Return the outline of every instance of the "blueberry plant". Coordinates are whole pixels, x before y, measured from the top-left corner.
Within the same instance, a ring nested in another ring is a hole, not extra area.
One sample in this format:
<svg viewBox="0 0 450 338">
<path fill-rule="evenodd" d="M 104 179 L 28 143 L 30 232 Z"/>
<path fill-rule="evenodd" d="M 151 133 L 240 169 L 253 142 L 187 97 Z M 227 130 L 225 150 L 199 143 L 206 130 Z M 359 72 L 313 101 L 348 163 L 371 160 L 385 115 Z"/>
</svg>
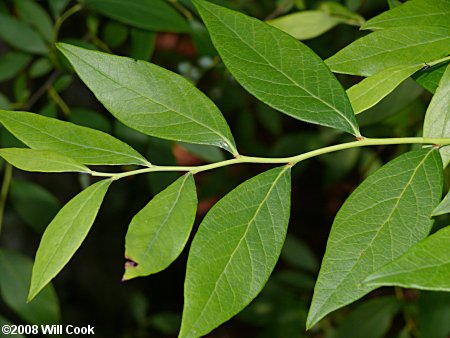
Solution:
<svg viewBox="0 0 450 338">
<path fill-rule="evenodd" d="M 152 198 L 132 219 L 125 237 L 125 269 L 123 281 L 151 275 L 166 269 L 181 255 L 191 237 L 184 286 L 184 304 L 179 337 L 192 338 L 204 336 L 245 309 L 263 289 L 278 262 L 287 234 L 291 210 L 291 170 L 309 159 L 344 150 L 374 146 L 415 145 L 369 175 L 350 195 L 336 214 L 327 243 L 306 321 L 306 329 L 313 329 L 331 313 L 360 299 L 380 286 L 450 292 L 450 225 L 431 233 L 435 217 L 450 213 L 450 194 L 442 200 L 446 169 L 450 161 L 450 2 L 446 0 L 413 0 L 399 4 L 367 21 L 338 3 L 325 3 L 317 10 L 299 12 L 262 21 L 205 0 L 192 0 L 193 8 L 152 0 L 121 3 L 105 0 L 85 0 L 81 5 L 128 24 L 138 22 L 141 28 L 184 32 L 191 29 L 176 9 L 188 16 L 197 11 L 226 69 L 246 91 L 271 108 L 296 120 L 331 128 L 351 136 L 352 140 L 322 147 L 287 157 L 257 157 L 239 152 L 239 140 L 214 102 L 185 77 L 150 62 L 110 54 L 50 39 L 54 54 L 59 51 L 84 83 L 115 119 L 134 130 L 156 138 L 224 149 L 229 158 L 202 165 L 161 165 L 153 163 L 151 149 L 147 157 L 109 133 L 40 114 L 15 110 L 0 110 L 0 124 L 27 147 L 7 147 L 0 149 L 0 156 L 15 168 L 33 172 L 73 172 L 91 176 L 94 182 L 64 205 L 46 228 L 37 250 L 32 270 L 28 301 L 49 290 L 48 285 L 69 262 L 88 235 L 110 186 L 136 175 L 154 175 L 159 172 L 174 172 L 183 174 Z M 368 138 L 358 118 L 378 104 L 411 77 L 433 95 L 424 118 L 422 136 Z M 195 178 L 196 174 L 245 163 L 255 166 L 268 165 L 273 166 L 242 183 L 214 204 L 192 235 L 198 205 Z M 315 24 L 325 17 L 330 19 L 324 31 L 342 22 L 358 25 L 367 33 L 324 61 L 299 39 L 311 38 L 315 31 L 301 30 L 298 23 L 311 18 Z M 346 74 L 363 77 L 358 83 L 345 90 L 334 74 Z M 379 303 L 385 310 L 397 304 Z M 153 12 L 154 20 L 146 20 L 147 11 Z M 29 48 L 45 49 L 34 42 Z M 5 16 L 0 26 L 8 24 Z"/>
</svg>

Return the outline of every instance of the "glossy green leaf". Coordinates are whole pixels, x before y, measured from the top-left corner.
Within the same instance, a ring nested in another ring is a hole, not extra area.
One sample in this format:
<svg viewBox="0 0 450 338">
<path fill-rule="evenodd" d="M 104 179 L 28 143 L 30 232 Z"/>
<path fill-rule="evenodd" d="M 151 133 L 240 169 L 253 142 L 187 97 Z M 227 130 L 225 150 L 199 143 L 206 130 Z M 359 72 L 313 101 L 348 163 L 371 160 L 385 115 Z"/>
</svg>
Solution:
<svg viewBox="0 0 450 338">
<path fill-rule="evenodd" d="M 4 249 L 0 249 L 0 290 L 2 298 L 7 305 L 25 321 L 34 324 L 57 324 L 60 320 L 60 311 L 58 299 L 54 289 L 51 284 L 46 287 L 42 291 L 32 302 L 27 303 L 27 293 L 30 281 L 32 268 L 32 259 L 10 250 Z"/>
<path fill-rule="evenodd" d="M 308 11 L 302 11 L 276 18 L 267 22 L 269 24 L 287 33 L 300 40 L 305 40 L 314 38 L 321 35 L 336 26 L 342 21 L 338 18 L 331 16 L 325 12 L 320 10 L 312 10 Z"/>
<path fill-rule="evenodd" d="M 17 52 L 9 52 L 0 56 L 0 82 L 6 81 L 14 77 L 22 70 L 27 66 L 31 59 L 31 55 L 23 53 Z"/>
<path fill-rule="evenodd" d="M 403 65 L 391 67 L 384 70 L 363 80 L 357 84 L 348 89 L 347 92 L 355 114 L 358 114 L 370 108 L 378 103 L 411 75 L 424 66 L 423 64 L 416 64 L 414 65 Z"/>
<path fill-rule="evenodd" d="M 307 47 L 291 36 L 265 23 L 240 13 L 217 6 L 205 1 L 196 0 L 195 3 L 205 23 L 215 45 L 228 69 L 243 87 L 263 102 L 297 119 L 340 129 L 359 136 L 358 127 L 349 101 L 341 85 L 318 56 Z"/>
<path fill-rule="evenodd" d="M 366 22 L 361 28 L 374 30 L 378 29 L 402 27 L 403 26 L 413 26 L 412 30 L 417 26 L 436 26 L 447 27 L 447 30 L 450 29 L 450 4 L 448 0 L 416 0 L 412 1 L 408 1 L 403 4 L 388 11 L 386 11 Z"/>
<path fill-rule="evenodd" d="M 29 226 L 38 233 L 42 233 L 45 228 L 56 215 L 61 206 L 57 198 L 47 190 L 41 186 L 30 181 L 13 179 L 10 188 L 9 195 L 11 203 L 19 217 Z"/>
<path fill-rule="evenodd" d="M 58 44 L 58 48 L 70 61 L 80 77 L 97 97 L 114 116 L 128 126 L 149 135 L 168 139 L 194 143 L 215 145 L 223 148 L 234 154 L 237 153 L 232 135 L 226 122 L 218 108 L 202 93 L 184 78 L 165 69 L 147 62 L 91 51 L 65 44 Z"/>
<path fill-rule="evenodd" d="M 144 30 L 137 28 L 131 28 L 131 50 L 130 55 L 132 58 L 146 61 L 150 59 L 153 53 L 155 47 L 156 39 L 156 33 L 149 31 Z"/>
<path fill-rule="evenodd" d="M 80 172 L 89 173 L 90 169 L 71 158 L 55 152 L 44 150 L 40 150 L 21 148 L 4 148 L 0 150 L 0 156 L 16 168 L 26 171 L 37 172 Z"/>
<path fill-rule="evenodd" d="M 290 210 L 290 168 L 286 166 L 273 169 L 259 175 L 243 183 L 223 198 L 211 209 L 202 222 L 191 246 L 188 260 L 185 287 L 185 299 L 181 329 L 179 337 L 182 338 L 203 336 L 239 312 L 257 296 L 267 281 L 278 259 L 286 235 Z"/>
<path fill-rule="evenodd" d="M 189 32 L 189 26 L 180 13 L 175 10 L 167 1 L 161 0 L 135 0 L 131 1 L 113 0 L 85 0 L 84 2 L 88 8 L 92 9 L 104 15 L 122 22 L 139 28 L 156 31 L 181 32 Z"/>
<path fill-rule="evenodd" d="M 450 191 L 444 198 L 438 206 L 433 212 L 433 216 L 444 215 L 442 214 L 450 213 Z"/>
<path fill-rule="evenodd" d="M 450 240 L 450 226 L 438 231 L 412 247 L 405 254 L 388 264 L 377 270 L 365 279 L 364 284 L 377 287 L 379 286 L 394 285 L 403 287 L 437 291 L 450 291 L 450 252 L 449 248 Z"/>
<path fill-rule="evenodd" d="M 369 300 L 356 308 L 344 320 L 338 327 L 333 338 L 382 338 L 386 336 L 391 326 L 393 318 L 401 310 L 401 303 L 394 297 L 382 297 Z"/>
<path fill-rule="evenodd" d="M 41 35 L 24 23 L 12 17 L 0 13 L 0 38 L 11 46 L 23 51 L 35 54 L 48 54 L 48 47 Z"/>
<path fill-rule="evenodd" d="M 32 0 L 15 0 L 14 2 L 19 18 L 24 22 L 28 24 L 35 29 L 49 42 L 53 42 L 53 25 L 52 21 L 50 17 L 47 13 L 36 1 Z"/>
<path fill-rule="evenodd" d="M 443 180 L 442 163 L 438 151 L 427 149 L 405 153 L 384 166 L 366 179 L 349 197 L 339 211 L 334 221 L 321 267 L 307 321 L 307 326 L 311 327 L 327 314 L 360 298 L 376 288 L 362 284 L 363 280 L 376 270 L 399 257 L 428 234 L 433 223 L 430 217 L 440 198 Z"/>
<path fill-rule="evenodd" d="M 415 64 L 431 62 L 446 56 L 450 53 L 450 36 L 448 33 L 449 29 L 442 27 L 420 26 L 415 25 L 413 30 L 409 27 L 401 27 L 384 30 L 376 31 L 355 41 L 325 61 L 333 72 L 340 73 L 364 76 L 371 76 L 387 68 L 408 64 Z"/>
<path fill-rule="evenodd" d="M 127 280 L 141 276 L 145 276 L 156 273 L 165 269 L 180 255 L 186 244 L 193 226 L 197 208 L 197 200 L 195 183 L 192 174 L 186 174 L 157 195 L 135 216 L 130 224 L 125 241 L 125 259 L 132 261 L 126 263 L 123 280 Z"/>
<path fill-rule="evenodd" d="M 53 220 L 48 226 L 43 235 L 37 251 L 32 273 L 31 282 L 28 298 L 29 302 L 61 271 L 81 245 L 88 233 L 96 217 L 108 188 L 112 181 L 110 180 L 103 180 L 92 185 L 84 190 L 68 202 L 59 212 Z"/>
<path fill-rule="evenodd" d="M 75 125 L 71 123 L 26 112 L 6 111 L 0 110 L 0 122 L 15 136 L 24 143 L 31 148 L 39 150 L 47 150 L 57 152 L 72 158 L 77 161 L 84 164 L 112 165 L 131 164 L 147 165 L 149 164 L 142 156 L 129 146 L 121 141 L 105 133 L 95 130 Z"/>
<path fill-rule="evenodd" d="M 423 130 L 424 137 L 446 138 L 450 138 L 450 65 L 448 65 L 439 83 L 439 85 L 435 93 L 427 110 Z M 450 147 L 442 147 L 440 151 L 443 160 L 444 168 L 450 163 Z"/>
<path fill-rule="evenodd" d="M 416 81 L 420 85 L 431 93 L 434 94 L 445 71 L 447 67 L 450 63 L 446 62 L 439 64 L 428 69 L 422 70 L 413 75 L 413 77 Z"/>
</svg>

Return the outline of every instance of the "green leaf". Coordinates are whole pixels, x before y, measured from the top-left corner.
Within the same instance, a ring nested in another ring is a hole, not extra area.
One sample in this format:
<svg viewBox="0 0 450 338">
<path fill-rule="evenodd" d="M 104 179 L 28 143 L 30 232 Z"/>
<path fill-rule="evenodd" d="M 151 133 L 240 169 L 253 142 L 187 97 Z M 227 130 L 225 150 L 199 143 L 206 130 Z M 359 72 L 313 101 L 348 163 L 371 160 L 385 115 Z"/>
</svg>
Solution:
<svg viewBox="0 0 450 338">
<path fill-rule="evenodd" d="M 0 38 L 11 46 L 23 51 L 28 52 L 35 54 L 48 54 L 48 46 L 40 35 L 27 25 L 24 23 L 12 17 L 0 13 Z"/>
<path fill-rule="evenodd" d="M 384 166 L 366 179 L 349 197 L 339 211 L 334 221 L 321 267 L 307 321 L 307 327 L 311 327 L 327 314 L 360 298 L 376 287 L 363 285 L 362 281 L 374 271 L 399 257 L 428 234 L 432 225 L 431 214 L 440 199 L 443 180 L 442 163 L 438 151 L 425 149 L 404 154 Z"/>
<path fill-rule="evenodd" d="M 449 192 L 434 211 L 433 212 L 433 216 L 437 216 L 442 215 L 448 213 L 450 213 L 450 192 Z"/>
<path fill-rule="evenodd" d="M 110 180 L 103 180 L 92 185 L 84 190 L 67 203 L 59 212 L 53 220 L 48 226 L 42 237 L 39 247 L 37 251 L 32 273 L 31 282 L 28 298 L 29 302 L 61 271 L 81 245 L 88 233 L 95 219 L 107 190 L 112 181 Z"/>
<path fill-rule="evenodd" d="M 448 28 L 424 26 L 414 26 L 414 30 L 409 27 L 401 27 L 384 30 L 376 31 L 355 41 L 325 61 L 332 71 L 336 73 L 340 73 L 364 76 L 371 76 L 387 68 L 408 64 L 413 64 L 426 63 L 439 59 L 448 55 L 450 51 L 450 36 L 448 33 Z"/>
<path fill-rule="evenodd" d="M 54 17 L 59 17 L 62 12 L 67 6 L 70 1 L 71 0 L 47 0 L 49 6 Z"/>
<path fill-rule="evenodd" d="M 44 150 L 40 150 L 20 148 L 4 148 L 0 150 L 0 156 L 16 168 L 26 171 L 37 172 L 76 172 L 89 173 L 90 169 L 71 158 L 55 152 Z"/>
<path fill-rule="evenodd" d="M 33 62 L 31 66 L 29 74 L 31 78 L 36 78 L 47 74 L 52 70 L 53 66 L 49 59 L 45 57 L 42 57 Z"/>
<path fill-rule="evenodd" d="M 417 26 L 438 26 L 450 28 L 450 8 L 448 0 L 415 0 L 413 1 L 408 1 L 400 6 L 396 7 L 377 16 L 366 22 L 362 27 L 362 29 L 370 29 L 372 30 L 388 28 L 393 28 L 405 26 L 412 26 L 414 31 Z"/>
<path fill-rule="evenodd" d="M 87 7 L 111 18 L 136 27 L 149 30 L 156 31 L 181 32 L 189 32 L 189 26 L 180 13 L 175 10 L 167 1 L 161 0 L 135 0 L 131 1 L 113 0 L 85 0 L 84 2 Z"/>
<path fill-rule="evenodd" d="M 208 213 L 201 224 L 192 244 L 189 254 L 185 285 L 185 300 L 180 338 L 203 336 L 239 312 L 257 296 L 267 281 L 278 259 L 285 237 L 289 220 L 290 198 L 290 168 L 286 166 L 273 169 L 259 175 L 243 183 L 218 202 Z"/>
<path fill-rule="evenodd" d="M 56 324 L 60 322 L 60 311 L 58 299 L 54 289 L 50 283 L 32 302 L 27 303 L 27 293 L 30 281 L 32 266 L 32 259 L 10 250 L 4 249 L 0 249 L 0 292 L 5 303 L 21 317 L 25 321 L 36 325 L 43 324 Z"/>
<path fill-rule="evenodd" d="M 3 109 L 9 109 L 11 108 L 11 104 L 9 100 L 5 95 L 0 92 L 0 110 Z"/>
<path fill-rule="evenodd" d="M 180 255 L 189 238 L 195 218 L 197 207 L 197 200 L 195 183 L 192 174 L 189 173 L 181 177 L 153 198 L 133 219 L 128 230 L 125 241 L 125 257 L 132 262 L 126 262 L 123 280 L 127 280 L 141 276 L 145 276 L 156 273 L 165 269 Z"/>
<path fill-rule="evenodd" d="M 302 11 L 276 18 L 267 22 L 269 24 L 287 33 L 300 40 L 305 40 L 314 38 L 321 35 L 342 22 L 338 18 L 334 17 L 323 11 L 319 10 L 311 10 L 309 11 Z"/>
<path fill-rule="evenodd" d="M 128 145 L 103 132 L 75 125 L 71 123 L 26 112 L 6 111 L 0 110 L 0 121 L 11 133 L 28 146 L 33 149 L 54 151 L 70 157 L 83 164 L 114 165 L 130 164 L 149 165 L 149 163 L 138 153 Z"/>
<path fill-rule="evenodd" d="M 445 71 L 447 67 L 450 63 L 446 62 L 439 64 L 428 69 L 420 71 L 413 75 L 413 77 L 416 81 L 420 85 L 431 93 L 434 94 Z"/>
<path fill-rule="evenodd" d="M 450 238 L 450 226 L 438 231 L 409 249 L 405 254 L 388 264 L 377 270 L 365 279 L 364 284 L 377 287 L 388 285 L 394 285 L 409 288 L 437 291 L 450 291 L 450 252 L 449 248 Z"/>
<path fill-rule="evenodd" d="M 29 181 L 12 179 L 9 195 L 13 206 L 18 216 L 29 226 L 38 233 L 42 233 L 45 228 L 56 215 L 61 206 L 55 196 L 41 186 Z"/>
<path fill-rule="evenodd" d="M 131 28 L 131 50 L 130 55 L 132 58 L 146 61 L 150 59 L 153 53 L 155 47 L 156 37 L 156 33 L 149 31 L 144 30 L 137 28 Z"/>
<path fill-rule="evenodd" d="M 193 143 L 206 144 L 218 146 L 236 154 L 235 144 L 227 123 L 218 108 L 202 93 L 184 78 L 165 69 L 147 62 L 91 51 L 65 44 L 60 43 L 57 48 L 69 59 L 79 76 L 113 115 L 123 123 L 145 134 L 162 138 Z"/>
<path fill-rule="evenodd" d="M 53 42 L 53 25 L 52 21 L 50 17 L 47 13 L 38 3 L 33 0 L 15 0 L 14 3 L 18 13 L 20 19 L 34 28 L 44 37 L 47 42 Z"/>
<path fill-rule="evenodd" d="M 27 66 L 31 59 L 31 55 L 23 53 L 17 52 L 9 52 L 0 56 L 0 82 L 6 81 L 14 77 L 22 70 Z"/>
<path fill-rule="evenodd" d="M 367 110 L 362 114 L 357 114 L 357 119 L 360 126 L 362 127 L 375 124 L 381 121 L 386 121 L 395 115 L 399 116 L 405 109 L 410 109 L 415 103 L 423 92 L 422 87 L 417 84 L 414 80 L 408 78 L 377 104 Z M 405 125 L 403 120 L 401 125 Z M 425 108 L 418 108 L 422 110 Z"/>
<path fill-rule="evenodd" d="M 280 111 L 297 119 L 340 129 L 359 136 L 358 126 L 348 99 L 340 84 L 318 56 L 307 47 L 289 35 L 267 24 L 243 14 L 214 5 L 205 1 L 196 0 L 195 3 L 205 23 L 215 45 L 228 69 L 243 87 L 262 101 Z"/>
<path fill-rule="evenodd" d="M 390 93 L 411 75 L 424 66 L 423 64 L 416 64 L 414 65 L 403 65 L 391 67 L 384 70 L 361 81 L 347 90 L 347 93 L 354 111 L 356 115 L 374 106 Z"/>
<path fill-rule="evenodd" d="M 446 138 L 450 138 L 450 94 L 449 96 L 450 88 L 450 65 L 448 65 L 440 81 L 436 92 L 431 101 L 426 113 L 423 133 L 424 137 Z M 443 160 L 444 168 L 450 163 L 450 147 L 443 147 L 440 151 Z"/>
<path fill-rule="evenodd" d="M 356 308 L 344 320 L 339 326 L 333 338 L 381 338 L 386 336 L 391 326 L 394 316 L 398 313 L 401 308 L 400 302 L 394 297 L 382 297 L 369 300 Z"/>
<path fill-rule="evenodd" d="M 357 13 L 353 12 L 347 7 L 336 2 L 323 2 L 319 4 L 319 9 L 323 11 L 336 18 L 339 18 L 341 22 L 350 25 L 360 26 L 365 23 L 365 19 Z"/>
<path fill-rule="evenodd" d="M 126 40 L 128 35 L 128 27 L 121 23 L 114 21 L 109 21 L 103 28 L 103 39 L 109 47 L 113 48 L 117 48 L 121 46 Z"/>
</svg>

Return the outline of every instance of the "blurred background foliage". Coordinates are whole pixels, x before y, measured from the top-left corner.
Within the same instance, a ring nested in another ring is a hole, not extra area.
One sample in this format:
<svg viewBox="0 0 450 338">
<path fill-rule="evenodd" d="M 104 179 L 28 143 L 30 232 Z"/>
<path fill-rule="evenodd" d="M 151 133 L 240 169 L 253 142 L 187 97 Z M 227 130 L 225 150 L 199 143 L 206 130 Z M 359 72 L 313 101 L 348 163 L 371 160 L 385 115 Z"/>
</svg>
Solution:
<svg viewBox="0 0 450 338">
<path fill-rule="evenodd" d="M 152 62 L 185 76 L 216 102 L 229 122 L 241 153 L 256 156 L 289 156 L 328 145 L 349 140 L 349 136 L 333 130 L 296 121 L 257 101 L 240 87 L 221 63 L 205 29 L 189 0 L 140 0 L 130 1 L 92 0 L 0 0 L 0 109 L 31 111 L 108 132 L 132 145 L 156 164 L 194 165 L 223 160 L 228 156 L 217 148 L 161 140 L 138 133 L 115 121 L 74 74 L 67 62 L 56 50 L 53 43 L 58 41 Z M 120 281 L 123 270 L 124 235 L 132 216 L 146 204 L 150 198 L 177 178 L 177 173 L 155 173 L 144 176 L 133 176 L 112 186 L 93 229 L 79 251 L 55 281 L 31 303 L 25 304 L 33 257 L 44 229 L 62 205 L 83 188 L 90 184 L 90 176 L 68 174 L 30 174 L 13 169 L 2 161 L 0 260 L 0 323 L 30 324 L 55 323 L 95 326 L 98 337 L 176 337 L 181 317 L 183 285 L 187 251 L 167 270 L 156 275 L 124 283 Z M 334 215 L 350 192 L 368 175 L 387 161 L 411 147 L 406 145 L 397 147 L 357 148 L 312 159 L 295 167 L 293 174 L 293 196 L 290 229 L 280 262 L 261 295 L 242 313 L 212 333 L 207 337 L 336 338 L 422 337 L 427 338 L 447 338 L 450 333 L 450 294 L 388 288 L 379 289 L 363 299 L 332 314 L 307 333 L 304 325 L 315 281 Z M 362 35 L 358 28 L 367 19 L 401 3 L 396 0 L 352 0 L 330 1 L 295 0 L 214 0 L 214 2 L 270 22 L 302 40 L 324 59 Z M 364 135 L 371 137 L 399 137 L 420 135 L 425 111 L 431 96 L 433 81 L 427 81 L 427 71 L 414 76 L 422 79 L 421 86 L 410 78 L 376 106 L 358 116 Z M 235 186 L 268 167 L 241 165 L 196 175 L 200 203 L 197 224 L 212 205 Z M 0 133 L 0 147 L 24 146 L 2 127 Z M 358 77 L 338 76 L 346 89 L 359 81 Z M 448 215 L 437 219 L 435 230 L 449 222 Z"/>
</svg>

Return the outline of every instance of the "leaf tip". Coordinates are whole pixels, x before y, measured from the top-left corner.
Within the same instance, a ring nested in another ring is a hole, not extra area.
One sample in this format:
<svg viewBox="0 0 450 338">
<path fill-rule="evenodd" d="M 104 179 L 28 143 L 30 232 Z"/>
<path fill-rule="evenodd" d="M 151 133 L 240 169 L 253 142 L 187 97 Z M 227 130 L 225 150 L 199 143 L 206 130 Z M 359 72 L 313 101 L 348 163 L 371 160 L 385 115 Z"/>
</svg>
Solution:
<svg viewBox="0 0 450 338">
<path fill-rule="evenodd" d="M 126 256 L 125 257 L 125 262 L 124 266 L 125 270 L 124 274 L 121 280 L 123 282 L 125 282 L 136 277 L 137 277 L 135 270 L 136 268 L 139 264 L 130 258 Z"/>
</svg>

